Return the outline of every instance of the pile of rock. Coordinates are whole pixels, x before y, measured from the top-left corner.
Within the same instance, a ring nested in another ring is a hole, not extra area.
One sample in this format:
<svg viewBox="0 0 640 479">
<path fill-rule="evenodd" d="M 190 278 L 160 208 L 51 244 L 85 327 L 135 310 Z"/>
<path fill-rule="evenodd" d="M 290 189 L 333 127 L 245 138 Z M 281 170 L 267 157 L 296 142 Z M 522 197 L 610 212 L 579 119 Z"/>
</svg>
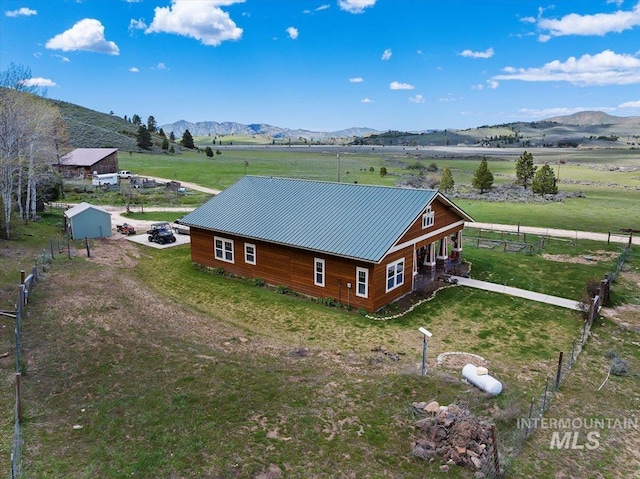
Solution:
<svg viewBox="0 0 640 479">
<path fill-rule="evenodd" d="M 439 456 L 444 462 L 444 466 L 455 464 L 479 470 L 483 468 L 487 462 L 492 460 L 493 444 L 491 426 L 483 423 L 467 409 L 453 404 L 446 406 L 439 405 L 435 400 L 429 403 L 413 403 L 414 410 L 427 416 L 417 421 L 416 426 L 419 431 L 412 453 L 414 456 L 429 460 Z"/>
</svg>

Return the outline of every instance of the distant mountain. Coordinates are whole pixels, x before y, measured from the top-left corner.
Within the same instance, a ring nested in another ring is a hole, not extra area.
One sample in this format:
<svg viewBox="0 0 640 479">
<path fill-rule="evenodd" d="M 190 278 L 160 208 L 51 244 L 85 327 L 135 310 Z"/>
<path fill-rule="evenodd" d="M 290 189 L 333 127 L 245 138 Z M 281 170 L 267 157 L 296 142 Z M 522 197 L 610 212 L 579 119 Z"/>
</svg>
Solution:
<svg viewBox="0 0 640 479">
<path fill-rule="evenodd" d="M 601 111 L 583 111 L 574 114 L 549 118 L 546 121 L 558 123 L 564 125 L 588 126 L 601 125 L 615 125 L 630 126 L 635 125 L 636 127 L 640 126 L 640 116 L 621 117 L 610 115 Z"/>
<path fill-rule="evenodd" d="M 417 133 L 390 131 L 379 134 L 372 134 L 365 138 L 359 138 L 355 142 L 362 145 L 436 146 L 476 146 L 514 148 L 547 147 L 616 148 L 640 147 L 640 116 L 618 117 L 598 111 L 584 111 L 572 115 L 558 116 L 535 122 L 514 122 L 496 125 L 487 125 L 461 130 L 453 129 L 439 130 Z"/>
<path fill-rule="evenodd" d="M 313 131 L 301 129 L 292 129 L 263 124 L 244 124 L 233 122 L 218 122 L 214 121 L 190 122 L 182 120 L 173 123 L 160 126 L 167 135 L 172 131 L 177 138 L 181 137 L 187 129 L 194 136 L 242 135 L 251 136 L 260 135 L 276 139 L 304 139 L 308 141 L 322 141 L 331 138 L 348 138 L 368 136 L 380 132 L 370 128 L 352 128 L 328 132 Z"/>
<path fill-rule="evenodd" d="M 248 124 L 209 121 L 193 123 L 182 120 L 162 127 L 167 136 L 172 131 L 178 140 L 187 128 L 193 136 L 230 135 L 263 136 L 262 140 L 297 141 L 329 143 L 349 143 L 365 145 L 431 146 L 456 145 L 514 148 L 545 147 L 622 148 L 640 148 L 640 116 L 618 117 L 599 111 L 583 111 L 572 115 L 558 116 L 535 122 L 514 122 L 491 126 L 487 125 L 461 130 L 454 129 L 432 130 L 420 132 L 387 131 L 382 133 L 370 128 L 353 128 L 329 132 L 318 132 L 301 129 L 283 128 L 265 124 Z M 115 115 L 96 111 L 71 103 L 43 98 L 58 109 L 65 123 L 68 136 L 64 149 L 100 147 L 118 148 L 122 151 L 139 151 L 136 138 L 138 127 L 129 121 Z M 162 138 L 155 132 L 152 136 L 153 145 L 151 151 L 158 153 L 163 152 L 161 148 Z M 178 143 L 171 143 L 177 154 L 183 149 Z"/>
</svg>

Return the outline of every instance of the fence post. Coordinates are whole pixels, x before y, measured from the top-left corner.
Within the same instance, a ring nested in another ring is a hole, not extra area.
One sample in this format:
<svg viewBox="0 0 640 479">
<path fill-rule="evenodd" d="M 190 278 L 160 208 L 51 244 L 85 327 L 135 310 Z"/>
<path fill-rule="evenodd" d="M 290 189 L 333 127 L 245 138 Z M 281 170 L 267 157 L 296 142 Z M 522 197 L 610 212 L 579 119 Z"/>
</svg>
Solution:
<svg viewBox="0 0 640 479">
<path fill-rule="evenodd" d="M 561 380 L 562 363 L 563 359 L 563 354 L 562 350 L 559 354 L 558 364 L 555 387 L 556 391 L 559 389 Z"/>
<path fill-rule="evenodd" d="M 20 284 L 24 284 L 25 282 L 26 274 L 25 270 L 21 270 L 20 273 Z"/>
<path fill-rule="evenodd" d="M 17 419 L 20 423 L 23 417 L 22 408 L 22 403 L 21 380 L 21 375 L 20 371 L 15 373 L 16 385 L 16 403 Z"/>
<path fill-rule="evenodd" d="M 85 237 L 85 244 L 87 252 L 88 259 L 89 258 L 91 258 L 91 254 L 88 240 L 86 236 Z"/>
<path fill-rule="evenodd" d="M 547 374 L 546 380 L 542 406 L 541 413 L 542 414 L 543 414 L 546 408 L 546 403 L 548 387 L 549 378 Z"/>
<path fill-rule="evenodd" d="M 52 259 L 54 258 L 54 254 L 53 241 L 54 240 L 50 239 L 50 250 Z"/>
<path fill-rule="evenodd" d="M 496 475 L 501 476 L 500 470 L 500 466 L 498 448 L 497 438 L 497 434 L 495 425 L 491 425 L 491 431 L 493 447 L 493 458 L 495 470 Z"/>
<path fill-rule="evenodd" d="M 68 255 L 68 259 L 71 259 L 70 242 L 69 238 L 68 240 L 67 238 L 67 245 Z"/>
<path fill-rule="evenodd" d="M 570 369 L 572 369 L 574 360 L 575 341 L 575 339 L 574 338 L 572 341 L 572 351 L 569 366 Z"/>
</svg>

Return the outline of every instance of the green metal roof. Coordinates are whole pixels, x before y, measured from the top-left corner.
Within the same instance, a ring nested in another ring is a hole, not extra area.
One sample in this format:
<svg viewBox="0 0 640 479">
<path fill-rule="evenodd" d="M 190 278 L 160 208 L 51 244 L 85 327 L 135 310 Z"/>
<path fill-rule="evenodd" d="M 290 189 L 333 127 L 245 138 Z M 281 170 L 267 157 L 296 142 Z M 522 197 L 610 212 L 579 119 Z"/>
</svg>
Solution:
<svg viewBox="0 0 640 479">
<path fill-rule="evenodd" d="M 222 234 L 226 233 L 330 254 L 376 262 L 380 261 L 387 252 L 433 200 L 437 196 L 446 199 L 435 190 L 414 189 L 255 176 L 246 176 L 192 212 L 186 215 L 181 221 L 187 225 L 213 231 Z"/>
</svg>

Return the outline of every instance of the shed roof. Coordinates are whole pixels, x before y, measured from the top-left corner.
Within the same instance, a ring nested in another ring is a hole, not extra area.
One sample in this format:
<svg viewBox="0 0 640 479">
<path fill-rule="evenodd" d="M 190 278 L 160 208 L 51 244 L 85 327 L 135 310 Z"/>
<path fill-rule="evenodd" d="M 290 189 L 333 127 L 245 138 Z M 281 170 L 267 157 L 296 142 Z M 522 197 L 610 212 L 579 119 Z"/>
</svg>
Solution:
<svg viewBox="0 0 640 479">
<path fill-rule="evenodd" d="M 108 156 L 117 151 L 117 148 L 77 148 L 60 158 L 59 165 L 66 166 L 91 166 Z"/>
<path fill-rule="evenodd" d="M 69 218 L 71 218 L 89 209 L 97 210 L 110 215 L 110 213 L 102 207 L 83 202 L 64 211 L 64 215 Z"/>
<path fill-rule="evenodd" d="M 189 226 L 321 252 L 373 262 L 378 262 L 435 198 L 440 197 L 448 204 L 453 204 L 436 190 L 415 189 L 255 176 L 246 176 L 180 220 Z M 458 209 L 461 217 L 473 221 L 470 217 Z"/>
</svg>

